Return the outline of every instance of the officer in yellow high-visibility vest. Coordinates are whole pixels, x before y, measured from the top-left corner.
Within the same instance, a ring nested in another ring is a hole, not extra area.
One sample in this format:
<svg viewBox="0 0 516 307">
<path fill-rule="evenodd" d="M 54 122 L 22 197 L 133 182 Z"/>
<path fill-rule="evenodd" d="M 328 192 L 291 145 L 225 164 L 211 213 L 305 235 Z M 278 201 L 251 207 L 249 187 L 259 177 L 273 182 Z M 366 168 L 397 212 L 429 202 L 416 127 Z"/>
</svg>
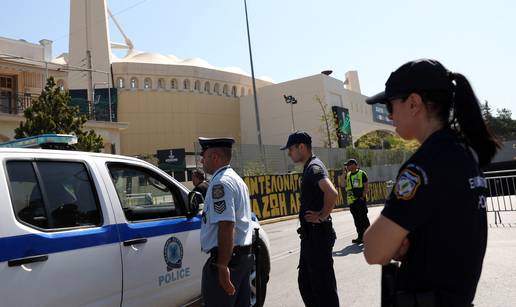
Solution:
<svg viewBox="0 0 516 307">
<path fill-rule="evenodd" d="M 368 211 L 366 201 L 366 196 L 369 190 L 367 173 L 358 168 L 358 164 L 355 159 L 351 159 L 346 162 L 346 165 L 345 187 L 347 196 L 347 202 L 350 207 L 350 211 L 353 217 L 358 236 L 357 238 L 352 240 L 352 243 L 362 244 L 364 231 L 371 225 L 367 216 Z"/>
</svg>

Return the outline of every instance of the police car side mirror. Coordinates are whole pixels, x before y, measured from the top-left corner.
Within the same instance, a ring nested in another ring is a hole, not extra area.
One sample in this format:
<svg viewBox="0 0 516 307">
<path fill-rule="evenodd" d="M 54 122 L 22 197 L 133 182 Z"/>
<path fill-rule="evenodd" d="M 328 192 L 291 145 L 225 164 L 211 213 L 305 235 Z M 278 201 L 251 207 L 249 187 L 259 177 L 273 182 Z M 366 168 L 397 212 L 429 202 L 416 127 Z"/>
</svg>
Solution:
<svg viewBox="0 0 516 307">
<path fill-rule="evenodd" d="M 201 206 L 204 203 L 204 199 L 201 193 L 195 191 L 191 191 L 188 195 L 187 218 L 191 218 L 197 215 L 199 211 Z"/>
</svg>

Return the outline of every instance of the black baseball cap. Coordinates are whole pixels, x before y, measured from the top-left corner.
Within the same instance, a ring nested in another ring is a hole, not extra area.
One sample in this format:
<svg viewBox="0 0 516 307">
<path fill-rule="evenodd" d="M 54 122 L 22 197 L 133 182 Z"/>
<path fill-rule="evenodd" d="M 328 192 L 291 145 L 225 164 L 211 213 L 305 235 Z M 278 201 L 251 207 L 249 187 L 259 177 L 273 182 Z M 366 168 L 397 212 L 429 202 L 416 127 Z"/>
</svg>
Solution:
<svg viewBox="0 0 516 307">
<path fill-rule="evenodd" d="M 231 148 L 235 141 L 234 139 L 230 137 L 212 138 L 203 137 L 199 137 L 198 140 L 202 148 L 202 150 L 201 155 L 206 150 L 209 148 L 218 148 L 222 147 Z"/>
<path fill-rule="evenodd" d="M 347 166 L 352 165 L 350 164 L 358 165 L 357 161 L 354 159 L 350 159 L 343 165 Z"/>
<path fill-rule="evenodd" d="M 391 73 L 385 85 L 385 91 L 379 93 L 366 99 L 366 104 L 384 104 L 392 98 L 409 94 L 413 92 L 422 91 L 452 91 L 453 87 L 451 76 L 451 72 L 444 67 L 440 62 L 430 59 L 419 59 L 404 64 L 395 71 Z"/>
<path fill-rule="evenodd" d="M 282 150 L 288 149 L 291 146 L 295 144 L 306 144 L 311 145 L 312 143 L 311 137 L 307 132 L 301 131 L 295 131 L 289 135 L 288 140 L 286 145 L 280 148 Z"/>
</svg>

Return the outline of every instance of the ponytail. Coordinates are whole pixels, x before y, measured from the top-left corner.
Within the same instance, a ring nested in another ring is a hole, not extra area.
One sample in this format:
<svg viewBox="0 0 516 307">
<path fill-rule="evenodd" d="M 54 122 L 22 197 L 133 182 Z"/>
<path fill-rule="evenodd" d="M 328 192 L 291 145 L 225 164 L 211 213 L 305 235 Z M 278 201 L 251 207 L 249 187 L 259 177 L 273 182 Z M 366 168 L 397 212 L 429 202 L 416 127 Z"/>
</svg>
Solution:
<svg viewBox="0 0 516 307">
<path fill-rule="evenodd" d="M 482 116 L 480 108 L 480 104 L 468 80 L 462 74 L 456 73 L 450 73 L 450 79 L 455 82 L 454 96 L 452 104 L 453 106 L 453 119 L 451 123 L 453 129 L 459 133 L 467 144 L 475 150 L 479 159 L 479 165 L 483 167 L 489 164 L 496 153 L 497 149 L 501 147 L 500 143 L 495 136 L 487 126 Z"/>
</svg>

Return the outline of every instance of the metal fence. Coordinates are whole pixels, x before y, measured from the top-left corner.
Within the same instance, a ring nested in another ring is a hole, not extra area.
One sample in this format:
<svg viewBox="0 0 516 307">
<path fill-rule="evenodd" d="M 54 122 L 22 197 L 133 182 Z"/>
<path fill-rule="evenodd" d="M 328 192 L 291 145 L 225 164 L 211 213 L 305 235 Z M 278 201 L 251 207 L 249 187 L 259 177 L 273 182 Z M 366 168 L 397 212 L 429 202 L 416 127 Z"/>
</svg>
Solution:
<svg viewBox="0 0 516 307">
<path fill-rule="evenodd" d="M 489 192 L 487 202 L 486 200 L 487 212 L 494 214 L 495 225 L 502 224 L 502 213 L 516 212 L 516 170 L 504 170 L 502 171 L 485 172 Z"/>
<path fill-rule="evenodd" d="M 32 105 L 32 100 L 37 98 L 39 96 L 28 93 L 17 93 L 5 92 L 0 95 L 0 113 L 17 114 L 23 114 L 25 109 Z"/>
<path fill-rule="evenodd" d="M 296 164 L 292 162 L 286 151 L 280 150 L 281 146 L 277 145 L 263 145 L 260 149 L 260 146 L 252 144 L 238 144 L 233 147 L 232 167 L 242 176 L 283 174 L 302 171 L 302 165 Z M 341 169 L 346 161 L 351 158 L 357 159 L 361 167 L 369 167 L 389 165 L 398 165 L 405 161 L 412 153 L 407 151 L 397 150 L 372 150 L 349 148 L 328 148 L 314 147 L 312 149 L 314 154 L 322 160 L 328 169 Z M 201 149 L 198 143 L 194 143 L 196 159 L 196 165 L 200 167 L 199 158 L 199 154 Z"/>
</svg>

